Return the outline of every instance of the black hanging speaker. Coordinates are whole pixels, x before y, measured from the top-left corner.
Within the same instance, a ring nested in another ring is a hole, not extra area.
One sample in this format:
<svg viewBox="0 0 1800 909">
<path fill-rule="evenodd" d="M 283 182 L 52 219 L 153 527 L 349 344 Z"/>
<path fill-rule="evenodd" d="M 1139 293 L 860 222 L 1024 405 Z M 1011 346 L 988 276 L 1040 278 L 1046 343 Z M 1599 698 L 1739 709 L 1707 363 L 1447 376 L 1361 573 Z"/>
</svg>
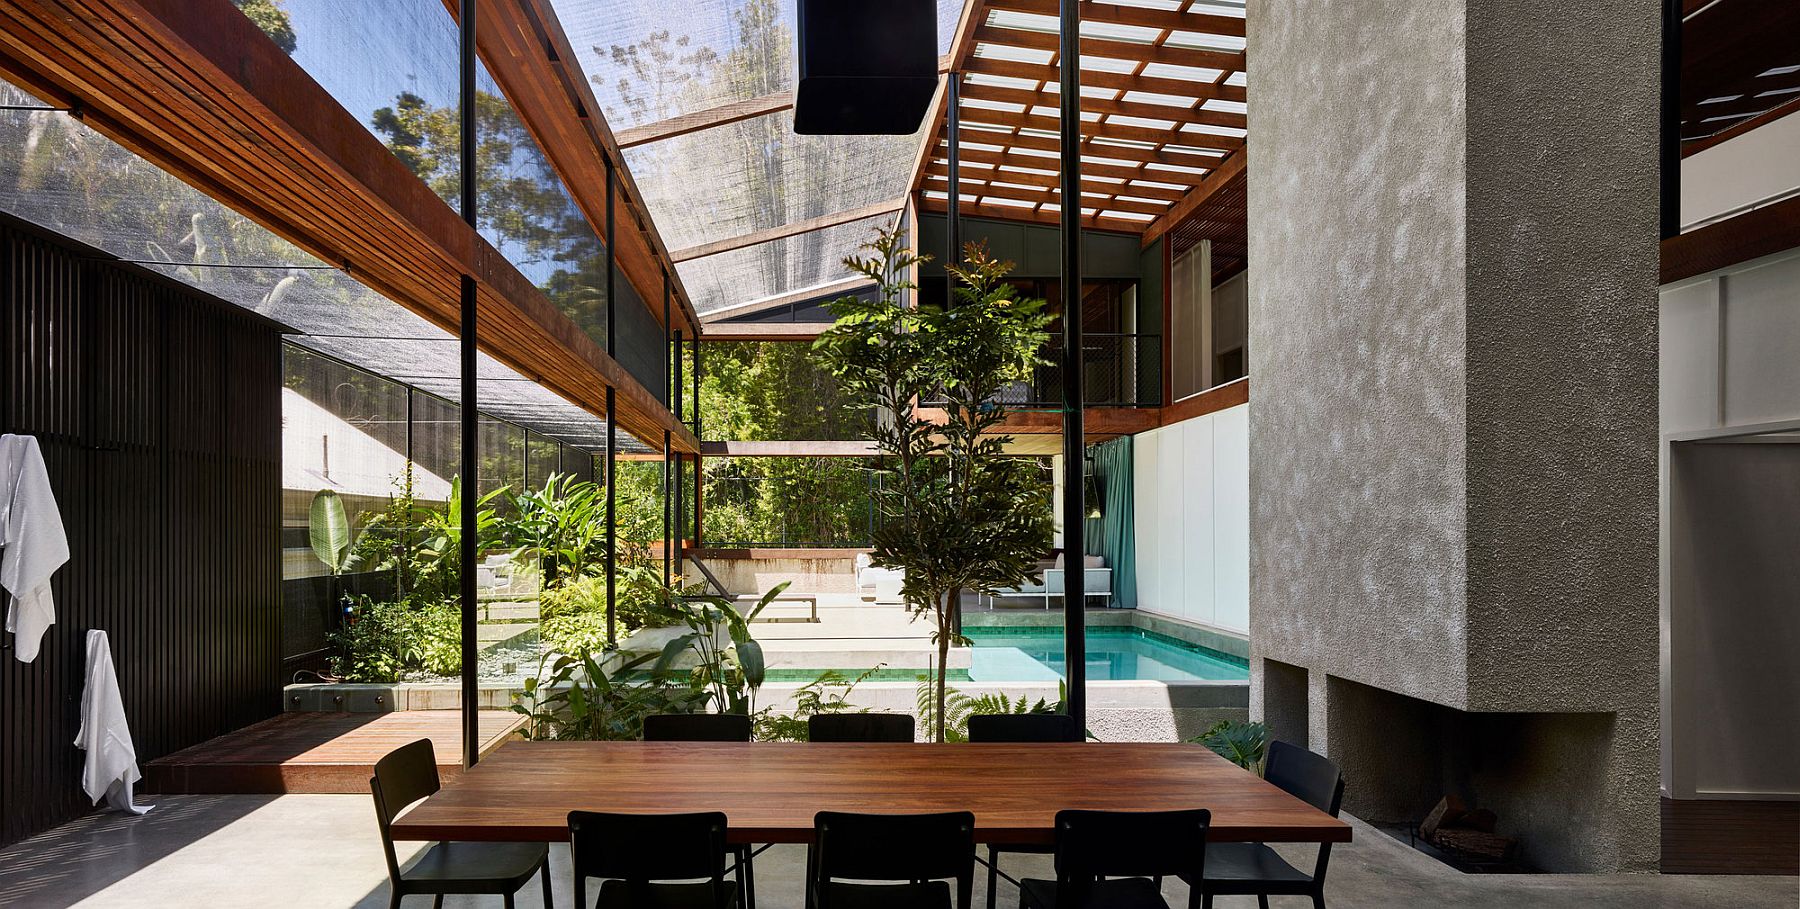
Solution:
<svg viewBox="0 0 1800 909">
<path fill-rule="evenodd" d="M 917 132 L 936 87 L 936 6 L 934 0 L 797 0 L 798 82 L 793 118 L 795 133 L 817 135 L 888 134 L 904 135 Z"/>
</svg>

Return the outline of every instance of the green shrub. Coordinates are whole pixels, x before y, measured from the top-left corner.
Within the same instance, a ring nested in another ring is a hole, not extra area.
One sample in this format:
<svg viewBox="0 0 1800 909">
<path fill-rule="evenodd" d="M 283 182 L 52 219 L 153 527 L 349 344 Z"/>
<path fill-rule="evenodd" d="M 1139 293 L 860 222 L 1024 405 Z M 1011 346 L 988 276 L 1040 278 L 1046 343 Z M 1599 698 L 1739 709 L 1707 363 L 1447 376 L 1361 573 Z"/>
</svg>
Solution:
<svg viewBox="0 0 1800 909">
<path fill-rule="evenodd" d="M 1265 725 L 1258 722 L 1238 722 L 1223 720 L 1216 723 L 1202 735 L 1190 740 L 1204 745 L 1223 757 L 1244 768 L 1260 775 L 1266 757 L 1269 735 Z"/>
<path fill-rule="evenodd" d="M 524 679 L 521 699 L 511 710 L 528 718 L 522 733 L 533 740 L 585 740 L 628 741 L 641 739 L 645 716 L 669 713 L 690 713 L 703 708 L 711 695 L 688 674 L 667 673 L 648 667 L 655 654 L 642 654 L 609 666 L 590 652 L 574 656 L 560 656 L 540 667 L 536 676 Z"/>
<path fill-rule="evenodd" d="M 343 627 L 329 636 L 337 654 L 332 658 L 333 672 L 347 682 L 397 683 L 410 674 L 457 675 L 461 672 L 460 611 L 454 602 L 439 602 L 414 605 L 392 602 L 375 602 L 364 596 L 354 604 Z"/>
<path fill-rule="evenodd" d="M 604 612 L 583 612 L 559 615 L 543 620 L 540 627 L 540 639 L 553 651 L 566 655 L 577 656 L 603 650 L 608 642 Z"/>
<path fill-rule="evenodd" d="M 854 711 L 847 699 L 855 687 L 875 674 L 884 664 L 877 664 L 852 680 L 836 670 L 827 670 L 798 690 L 795 696 L 795 710 L 790 714 L 777 714 L 766 708 L 755 715 L 754 738 L 758 741 L 782 741 L 803 742 L 809 740 L 809 720 L 813 715 L 850 712 L 867 712 L 866 708 Z"/>
</svg>

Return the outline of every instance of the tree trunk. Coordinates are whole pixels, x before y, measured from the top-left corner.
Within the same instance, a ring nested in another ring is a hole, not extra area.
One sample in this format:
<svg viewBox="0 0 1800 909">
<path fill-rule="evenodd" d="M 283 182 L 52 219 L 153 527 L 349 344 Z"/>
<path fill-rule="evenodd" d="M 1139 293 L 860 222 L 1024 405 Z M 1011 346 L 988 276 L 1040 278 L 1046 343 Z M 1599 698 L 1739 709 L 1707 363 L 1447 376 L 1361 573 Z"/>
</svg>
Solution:
<svg viewBox="0 0 1800 909">
<path fill-rule="evenodd" d="M 946 620 L 948 616 L 940 606 L 939 617 L 938 652 L 937 669 L 935 683 L 935 700 L 933 741 L 939 743 L 946 742 L 945 732 L 947 689 L 947 659 L 950 641 Z"/>
</svg>

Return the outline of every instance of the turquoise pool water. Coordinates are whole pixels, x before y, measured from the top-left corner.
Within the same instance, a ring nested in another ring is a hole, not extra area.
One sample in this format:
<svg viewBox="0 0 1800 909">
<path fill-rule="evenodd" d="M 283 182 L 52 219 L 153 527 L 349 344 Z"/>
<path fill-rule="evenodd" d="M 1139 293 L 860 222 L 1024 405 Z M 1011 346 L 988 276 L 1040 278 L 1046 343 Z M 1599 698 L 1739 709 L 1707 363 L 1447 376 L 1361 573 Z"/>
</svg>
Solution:
<svg viewBox="0 0 1800 909">
<path fill-rule="evenodd" d="M 1247 663 L 1234 657 L 1139 628 L 1089 627 L 1086 632 L 1086 662 L 1088 680 L 1243 681 L 1248 679 Z M 1061 628 L 997 627 L 965 627 L 965 633 L 973 643 L 969 679 L 976 682 L 1053 681 L 1061 679 L 1066 659 Z"/>
</svg>

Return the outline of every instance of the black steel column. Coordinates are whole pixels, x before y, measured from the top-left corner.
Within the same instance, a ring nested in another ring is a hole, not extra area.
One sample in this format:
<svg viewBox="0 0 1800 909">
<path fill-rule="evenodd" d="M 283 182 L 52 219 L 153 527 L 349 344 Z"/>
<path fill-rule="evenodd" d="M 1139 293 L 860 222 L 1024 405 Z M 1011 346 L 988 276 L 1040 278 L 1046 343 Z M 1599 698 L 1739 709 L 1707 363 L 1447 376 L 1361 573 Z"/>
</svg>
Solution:
<svg viewBox="0 0 1800 909">
<path fill-rule="evenodd" d="M 959 135 L 961 74 L 952 70 L 947 76 L 946 103 L 946 126 L 948 185 L 946 204 L 946 257 L 943 264 L 947 267 L 961 264 L 960 217 L 960 146 Z M 946 272 L 946 306 L 954 300 L 950 276 Z"/>
<path fill-rule="evenodd" d="M 693 411 L 692 422 L 693 432 L 697 439 L 701 438 L 702 426 L 700 391 L 701 386 L 702 364 L 702 350 L 699 334 L 697 328 L 693 340 L 693 365 L 692 370 L 693 398 L 692 407 Z M 698 535 L 698 527 L 695 534 Z"/>
<path fill-rule="evenodd" d="M 665 429 L 663 436 L 663 455 L 661 485 L 663 517 L 663 584 L 666 589 L 670 581 L 670 551 L 671 547 L 670 528 L 671 523 L 670 476 L 671 431 Z M 673 326 L 671 318 L 671 284 L 666 268 L 661 271 L 663 296 L 663 320 L 665 328 L 665 354 L 663 366 L 665 393 L 665 400 L 672 400 L 678 390 L 671 380 L 671 353 L 673 349 L 668 341 L 673 335 Z"/>
<path fill-rule="evenodd" d="M 666 429 L 663 433 L 663 452 L 661 486 L 662 498 L 663 584 L 665 588 L 669 585 L 671 577 L 671 566 L 670 553 L 673 546 L 670 534 L 671 518 L 670 480 L 671 476 L 670 461 L 671 431 Z"/>
<path fill-rule="evenodd" d="M 1663 28 L 1659 158 L 1660 162 L 1660 215 L 1661 237 L 1666 239 L 1680 234 L 1681 104 L 1682 31 L 1685 0 L 1663 0 Z"/>
<path fill-rule="evenodd" d="M 616 446 L 616 388 L 608 384 L 605 393 L 606 426 L 605 447 L 605 558 L 606 600 L 605 613 L 608 647 L 616 646 L 615 616 L 616 608 Z M 608 157 L 606 169 L 606 203 L 605 243 L 607 255 L 605 327 L 607 355 L 616 359 L 615 290 L 614 282 L 615 198 L 616 179 L 612 162 Z"/>
<path fill-rule="evenodd" d="M 477 520 L 479 415 L 478 408 L 477 286 L 473 276 L 465 274 L 461 279 L 460 371 L 461 473 L 460 555 L 461 639 L 461 711 L 464 767 L 473 767 L 479 760 L 481 742 L 479 725 L 477 597 L 478 524 Z M 460 0 L 460 126 L 459 147 L 461 215 L 471 227 L 477 226 L 476 102 L 475 97 L 476 36 L 476 0 Z"/>
<path fill-rule="evenodd" d="M 1084 527 L 1084 392 L 1082 350 L 1082 304 L 1080 160 L 1079 0 L 1060 0 L 1059 82 L 1061 180 L 1060 184 L 1061 286 L 1063 302 L 1063 499 L 1062 503 L 1067 711 L 1081 729 L 1086 727 Z"/>
</svg>

